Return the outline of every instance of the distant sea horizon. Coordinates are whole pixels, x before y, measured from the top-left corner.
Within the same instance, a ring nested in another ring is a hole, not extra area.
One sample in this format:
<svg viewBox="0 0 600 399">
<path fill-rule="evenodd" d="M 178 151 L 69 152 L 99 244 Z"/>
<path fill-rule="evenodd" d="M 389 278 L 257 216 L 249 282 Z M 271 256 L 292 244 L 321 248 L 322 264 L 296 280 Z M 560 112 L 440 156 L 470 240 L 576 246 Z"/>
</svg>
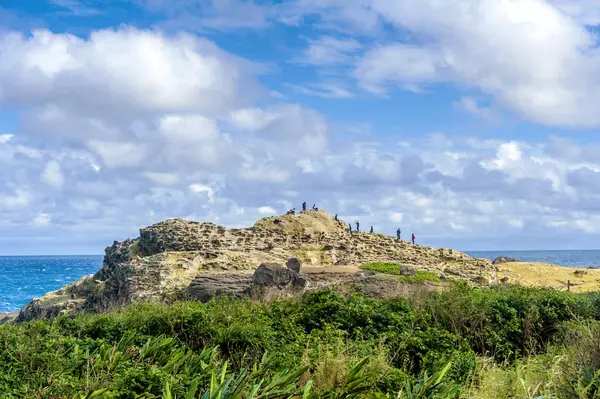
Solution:
<svg viewBox="0 0 600 399">
<path fill-rule="evenodd" d="M 86 275 L 95 273 L 102 266 L 103 254 L 92 255 L 0 255 L 0 312 L 7 312 L 16 311 L 33 299 L 55 290 Z M 528 262 L 545 262 L 570 267 L 600 267 L 600 250 L 498 250 L 478 251 L 461 250 L 471 256 L 478 258 L 486 258 L 492 260 L 499 256 L 505 256 Z"/>
</svg>

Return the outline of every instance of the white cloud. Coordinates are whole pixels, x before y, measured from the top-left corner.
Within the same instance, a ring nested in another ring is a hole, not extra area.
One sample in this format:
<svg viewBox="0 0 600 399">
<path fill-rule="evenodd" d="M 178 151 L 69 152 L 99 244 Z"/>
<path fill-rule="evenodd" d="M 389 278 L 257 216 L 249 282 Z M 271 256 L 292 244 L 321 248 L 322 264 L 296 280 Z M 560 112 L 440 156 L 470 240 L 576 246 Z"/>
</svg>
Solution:
<svg viewBox="0 0 600 399">
<path fill-rule="evenodd" d="M 41 176 L 43 181 L 52 186 L 56 188 L 62 187 L 64 183 L 64 177 L 59 163 L 53 160 L 48 162 Z"/>
<path fill-rule="evenodd" d="M 408 90 L 419 91 L 421 83 L 430 83 L 444 80 L 444 65 L 434 50 L 405 44 L 390 44 L 392 45 L 381 46 L 371 50 L 365 55 L 356 69 L 355 74 L 359 81 L 360 86 L 372 92 L 382 94 L 386 93 L 386 84 L 391 82 L 399 85 Z"/>
<path fill-rule="evenodd" d="M 309 40 L 309 47 L 305 50 L 302 58 L 298 59 L 298 63 L 302 63 L 316 65 L 331 65 L 347 63 L 352 61 L 353 55 L 362 48 L 362 45 L 354 39 L 340 39 L 330 36 L 324 36 L 316 40 Z"/>
<path fill-rule="evenodd" d="M 253 69 L 250 64 L 219 50 L 213 43 L 190 35 L 166 36 L 156 32 L 128 28 L 117 31 L 105 30 L 92 32 L 87 41 L 71 35 L 55 34 L 45 30 L 35 30 L 30 38 L 14 32 L 0 38 L 0 58 L 11 61 L 0 64 L 0 104 L 36 106 L 51 104 L 59 110 L 84 116 L 102 116 L 106 122 L 117 117 L 142 115 L 148 112 L 192 111 L 206 115 L 214 115 L 234 106 L 246 103 L 256 92 L 251 73 Z"/>
<path fill-rule="evenodd" d="M 393 222 L 398 223 L 402 223 L 404 216 L 402 213 L 392 212 L 390 215 L 390 220 Z"/>
<path fill-rule="evenodd" d="M 219 130 L 215 121 L 204 117 L 202 115 L 186 116 L 187 117 L 172 115 L 161 117 L 159 128 L 160 132 L 169 140 L 175 141 L 181 143 L 190 143 L 209 140 L 216 140 L 219 135 Z"/>
<path fill-rule="evenodd" d="M 306 95 L 334 99 L 345 99 L 350 98 L 354 96 L 354 94 L 348 90 L 342 85 L 333 83 L 312 83 L 307 85 L 309 86 L 304 86 L 287 83 L 285 86 L 288 87 L 297 92 Z"/>
<path fill-rule="evenodd" d="M 565 232 L 600 233 L 600 146 L 581 145 L 557 136 L 541 142 L 470 137 L 448 137 L 439 132 L 414 140 L 407 134 L 386 139 L 375 126 L 365 133 L 360 124 L 338 129 L 324 115 L 302 104 L 268 103 L 275 100 L 258 96 L 269 91 L 259 87 L 251 65 L 218 49 L 213 43 L 188 36 L 172 36 L 128 29 L 98 32 L 85 39 L 42 32 L 28 38 L 15 34 L 0 37 L 0 53 L 7 62 L 0 64 L 0 104 L 24 110 L 11 138 L 0 135 L 0 237 L 16 227 L 32 235 L 41 224 L 63 231 L 92 235 L 103 230 L 102 242 L 135 234 L 136 228 L 170 217 L 190 217 L 238 226 L 248 225 L 261 216 L 282 213 L 306 200 L 326 210 L 360 220 L 361 224 L 394 235 L 398 226 L 424 240 L 455 238 L 463 243 L 486 237 L 492 242 L 509 228 L 514 237 L 548 236 L 548 225 Z M 426 48 L 408 44 L 377 47 L 360 64 L 375 75 L 360 80 L 367 88 L 385 92 L 390 81 L 416 91 L 436 82 L 467 82 L 462 76 L 498 76 L 485 84 L 508 82 L 514 87 L 524 84 L 517 56 L 510 57 L 514 76 L 492 64 L 481 66 L 464 46 L 468 29 L 481 29 L 485 39 L 486 26 L 461 26 L 453 40 L 454 19 L 446 21 L 448 37 L 440 39 L 431 28 L 419 28 L 422 20 L 439 21 L 436 16 L 412 10 L 402 17 L 404 25 L 433 36 Z M 542 83 L 554 84 L 551 65 L 542 70 Z M 441 11 L 425 2 L 427 13 L 454 12 L 440 2 Z M 405 69 L 379 63 L 385 59 L 408 63 Z M 464 53 L 473 65 L 450 59 Z M 502 92 L 478 86 L 497 99 Z M 308 86 L 312 90 L 335 92 L 326 86 Z M 471 20 L 468 12 L 448 15 Z M 392 9 L 388 18 L 399 18 Z"/>
<path fill-rule="evenodd" d="M 0 144 L 4 144 L 9 142 L 14 136 L 11 134 L 3 134 L 1 135 L 0 136 Z"/>
<path fill-rule="evenodd" d="M 49 0 L 50 3 L 62 8 L 66 9 L 71 14 L 77 16 L 83 17 L 96 15 L 101 14 L 101 11 L 95 8 L 85 6 L 80 0 Z"/>
<path fill-rule="evenodd" d="M 32 222 L 34 226 L 46 226 L 50 224 L 51 222 L 51 215 L 43 213 L 40 213 L 34 218 Z"/>
<path fill-rule="evenodd" d="M 277 117 L 270 114 L 259 108 L 249 108 L 243 109 L 236 110 L 231 113 L 231 122 L 239 128 L 254 131 L 259 130 L 265 127 Z"/>
<path fill-rule="evenodd" d="M 508 223 L 511 227 L 513 227 L 517 229 L 521 229 L 524 227 L 524 223 L 523 220 L 519 219 L 511 219 L 513 220 L 509 220 Z"/>
<path fill-rule="evenodd" d="M 491 120 L 493 116 L 493 113 L 490 107 L 484 107 L 478 104 L 477 100 L 471 97 L 466 96 L 461 98 L 453 104 L 458 107 L 468 112 L 485 120 Z"/>
<path fill-rule="evenodd" d="M 214 202 L 215 196 L 215 191 L 210 187 L 205 185 L 199 184 L 190 184 L 189 189 L 194 193 L 202 193 L 206 192 L 209 202 Z"/>
<path fill-rule="evenodd" d="M 469 88 L 474 87 L 491 96 L 500 103 L 516 111 L 529 120 L 550 125 L 590 127 L 600 126 L 600 116 L 592 105 L 598 102 L 600 60 L 593 35 L 576 21 L 543 0 L 508 0 L 504 1 L 486 0 L 452 0 L 441 3 L 434 1 L 399 0 L 395 1 L 373 0 L 372 5 L 376 12 L 399 29 L 410 30 L 415 37 L 426 39 L 426 45 L 397 43 L 385 44 L 368 51 L 355 73 L 362 87 L 376 93 L 385 93 L 389 84 L 412 90 L 421 90 L 423 86 L 439 83 L 455 83 Z"/>
<path fill-rule="evenodd" d="M 171 173 L 151 172 L 147 172 L 146 177 L 153 182 L 160 185 L 168 186 L 177 184 L 180 180 L 180 178 L 177 174 Z"/>
<path fill-rule="evenodd" d="M 0 211 L 3 207 L 6 210 L 18 210 L 19 208 L 23 208 L 27 206 L 31 203 L 32 199 L 32 194 L 21 189 L 17 189 L 10 193 L 0 193 Z"/>
<path fill-rule="evenodd" d="M 99 156 L 107 168 L 119 168 L 136 167 L 141 165 L 146 157 L 146 146 L 142 143 L 113 142 L 92 140 L 87 143 L 88 147 Z"/>
<path fill-rule="evenodd" d="M 272 215 L 277 214 L 277 212 L 274 208 L 267 206 L 263 206 L 258 208 L 258 212 L 262 215 Z"/>
</svg>

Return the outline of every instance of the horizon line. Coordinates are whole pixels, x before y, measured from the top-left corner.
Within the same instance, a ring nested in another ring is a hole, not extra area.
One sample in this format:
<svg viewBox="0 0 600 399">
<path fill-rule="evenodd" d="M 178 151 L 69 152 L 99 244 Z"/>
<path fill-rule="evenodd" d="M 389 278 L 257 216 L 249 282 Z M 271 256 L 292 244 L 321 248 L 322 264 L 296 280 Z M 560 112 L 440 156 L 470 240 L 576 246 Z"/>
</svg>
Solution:
<svg viewBox="0 0 600 399">
<path fill-rule="evenodd" d="M 473 249 L 463 250 L 453 249 L 460 252 L 517 252 L 550 252 L 573 251 L 600 251 L 600 247 L 596 249 Z M 5 254 L 0 254 L 0 257 L 65 257 L 69 256 L 73 257 L 78 256 L 103 256 L 106 254 L 102 254 L 97 254 Z M 415 245 L 421 245 L 420 243 Z"/>
</svg>

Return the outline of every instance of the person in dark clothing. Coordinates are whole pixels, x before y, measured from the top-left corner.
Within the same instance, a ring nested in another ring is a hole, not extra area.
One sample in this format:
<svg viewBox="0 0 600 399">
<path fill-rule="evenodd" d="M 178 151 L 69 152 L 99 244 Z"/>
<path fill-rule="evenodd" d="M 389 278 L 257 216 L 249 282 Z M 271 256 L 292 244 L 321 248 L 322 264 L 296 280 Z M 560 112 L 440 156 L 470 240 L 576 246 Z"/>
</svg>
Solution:
<svg viewBox="0 0 600 399">
<path fill-rule="evenodd" d="M 304 203 L 303 201 L 302 207 L 303 211 L 306 211 L 306 206 L 307 206 L 305 201 Z"/>
<path fill-rule="evenodd" d="M 412 244 L 415 244 L 415 236 L 413 232 L 412 235 Z"/>
<path fill-rule="evenodd" d="M 336 212 L 335 217 L 335 221 L 338 221 L 338 215 Z"/>
<path fill-rule="evenodd" d="M 358 232 L 360 231 L 359 228 L 360 225 L 358 220 L 354 223 L 356 223 L 356 231 Z"/>
<path fill-rule="evenodd" d="M 350 228 L 348 230 L 351 234 L 352 230 L 352 227 L 350 223 L 348 223 L 348 227 Z"/>
<path fill-rule="evenodd" d="M 373 233 L 374 232 L 373 227 L 374 226 L 371 226 L 370 231 L 370 233 Z"/>
<path fill-rule="evenodd" d="M 401 230 L 399 227 L 396 232 L 397 238 L 399 241 L 401 238 Z"/>
<path fill-rule="evenodd" d="M 313 208 L 312 209 L 316 211 L 318 211 L 318 207 L 316 207 L 316 204 L 313 204 Z"/>
</svg>

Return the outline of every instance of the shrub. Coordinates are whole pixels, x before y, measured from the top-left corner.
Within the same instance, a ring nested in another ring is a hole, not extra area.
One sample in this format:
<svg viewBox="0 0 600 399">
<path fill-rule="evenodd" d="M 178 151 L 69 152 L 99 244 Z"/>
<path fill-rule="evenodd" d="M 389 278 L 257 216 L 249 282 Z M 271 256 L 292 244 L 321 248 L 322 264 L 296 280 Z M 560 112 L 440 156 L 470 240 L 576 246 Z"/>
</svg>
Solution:
<svg viewBox="0 0 600 399">
<path fill-rule="evenodd" d="M 333 291 L 312 292 L 298 299 L 262 304 L 247 300 L 219 299 L 208 303 L 180 302 L 170 306 L 139 304 L 117 312 L 101 315 L 84 314 L 41 321 L 0 325 L 0 398 L 82 398 L 94 392 L 105 398 L 199 397 L 207 392 L 218 393 L 224 398 L 252 397 L 252 393 L 284 397 L 327 398 L 362 398 L 409 397 L 456 397 L 458 386 L 464 397 L 488 398 L 534 397 L 594 397 L 600 395 L 600 296 L 509 286 L 473 288 L 465 284 L 450 284 L 447 290 L 425 294 L 423 300 L 413 303 L 405 298 L 376 299 L 357 294 L 345 296 Z"/>
<path fill-rule="evenodd" d="M 439 276 L 434 273 L 425 271 L 417 270 L 413 276 L 407 276 L 401 275 L 401 269 L 402 265 L 391 262 L 371 262 L 361 266 L 362 269 L 386 274 L 399 275 L 398 280 L 407 284 L 416 284 L 428 282 L 436 282 L 440 281 Z"/>
</svg>

